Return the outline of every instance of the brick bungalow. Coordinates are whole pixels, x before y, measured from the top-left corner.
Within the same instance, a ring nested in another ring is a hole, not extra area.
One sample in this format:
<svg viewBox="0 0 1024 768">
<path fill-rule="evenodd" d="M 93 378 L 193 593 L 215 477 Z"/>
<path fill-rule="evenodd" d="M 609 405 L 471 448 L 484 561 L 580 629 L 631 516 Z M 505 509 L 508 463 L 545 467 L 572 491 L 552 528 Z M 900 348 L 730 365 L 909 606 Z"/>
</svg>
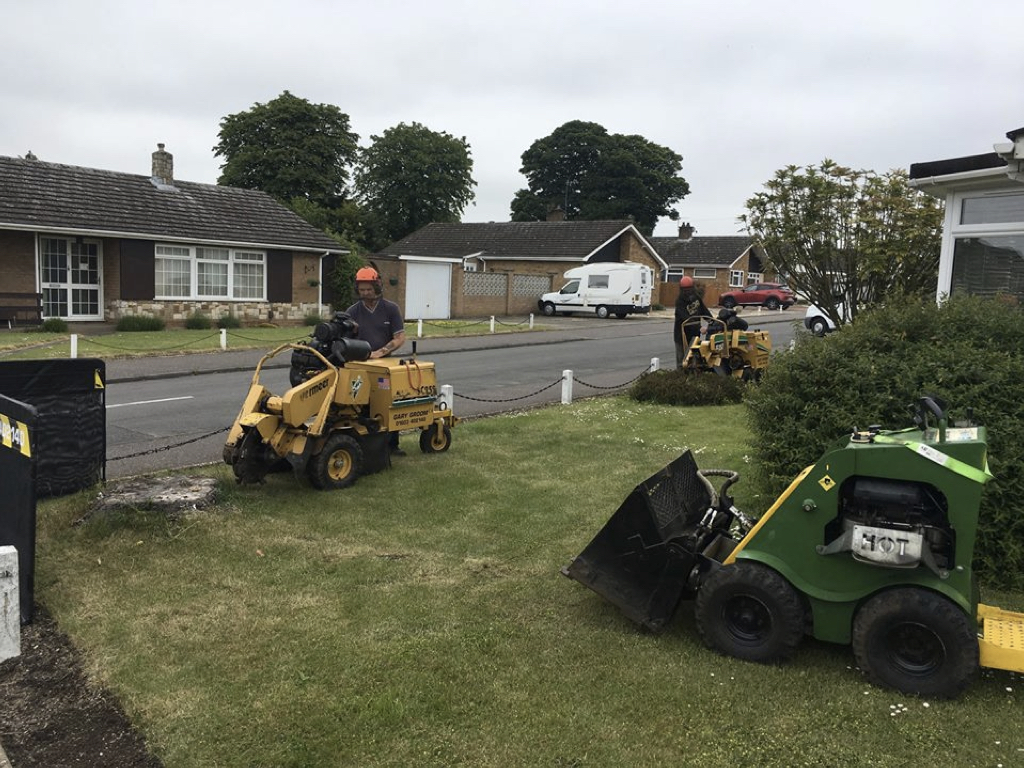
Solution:
<svg viewBox="0 0 1024 768">
<path fill-rule="evenodd" d="M 667 283 L 662 286 L 661 303 L 667 306 L 673 305 L 678 294 L 678 280 L 688 274 L 704 289 L 704 300 L 710 306 L 716 304 L 721 293 L 761 282 L 778 282 L 778 276 L 770 267 L 763 250 L 750 236 L 718 236 L 694 237 L 695 229 L 689 224 L 682 224 L 677 237 L 652 237 L 649 241 L 668 265 L 663 276 Z"/>
<path fill-rule="evenodd" d="M 230 313 L 248 324 L 263 321 L 299 322 L 308 314 L 324 311 L 322 289 L 323 258 L 345 253 L 334 240 L 261 191 L 175 180 L 172 155 L 160 144 L 152 156 L 152 175 L 137 175 L 44 162 L 30 154 L 25 158 L 0 157 L 0 267 L 4 271 L 4 294 L 41 295 L 43 316 L 78 321 L 114 321 L 129 315 L 152 315 L 174 325 L 196 311 L 215 319 Z"/>
<path fill-rule="evenodd" d="M 542 222 L 474 223 L 432 223 L 385 248 L 372 259 L 385 278 L 385 286 L 396 286 L 387 296 L 403 305 L 407 319 L 429 319 L 528 314 L 535 311 L 539 295 L 562 287 L 564 271 L 587 263 L 632 261 L 650 266 L 658 276 L 668 267 L 653 247 L 629 221 L 550 221 Z"/>
</svg>

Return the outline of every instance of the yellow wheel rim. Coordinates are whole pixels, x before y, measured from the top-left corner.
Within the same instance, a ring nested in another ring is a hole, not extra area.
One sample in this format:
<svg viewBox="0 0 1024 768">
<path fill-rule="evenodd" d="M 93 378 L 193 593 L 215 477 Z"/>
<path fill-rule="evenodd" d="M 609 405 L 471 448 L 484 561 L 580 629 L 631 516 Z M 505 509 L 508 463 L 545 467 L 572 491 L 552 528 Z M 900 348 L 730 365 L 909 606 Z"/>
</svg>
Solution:
<svg viewBox="0 0 1024 768">
<path fill-rule="evenodd" d="M 351 455 L 347 450 L 340 449 L 332 453 L 327 464 L 327 470 L 328 474 L 333 481 L 343 481 L 352 473 L 354 465 Z"/>
</svg>

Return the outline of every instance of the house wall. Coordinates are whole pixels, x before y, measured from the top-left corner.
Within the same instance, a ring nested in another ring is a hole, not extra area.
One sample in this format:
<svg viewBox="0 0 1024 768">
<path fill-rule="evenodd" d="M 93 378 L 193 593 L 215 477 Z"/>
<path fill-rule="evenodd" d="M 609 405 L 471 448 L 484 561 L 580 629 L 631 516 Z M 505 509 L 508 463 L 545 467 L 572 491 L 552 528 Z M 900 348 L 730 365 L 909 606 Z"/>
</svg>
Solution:
<svg viewBox="0 0 1024 768">
<path fill-rule="evenodd" d="M 35 233 L 0 230 L 0 261 L 3 265 L 3 292 L 28 292 L 33 293 L 37 292 L 35 251 Z"/>
<path fill-rule="evenodd" d="M 655 258 L 648 249 L 644 247 L 636 237 L 631 235 L 623 238 L 620 244 L 620 261 L 629 261 L 646 265 L 654 271 L 656 279 L 661 274 L 663 267 Z"/>
</svg>

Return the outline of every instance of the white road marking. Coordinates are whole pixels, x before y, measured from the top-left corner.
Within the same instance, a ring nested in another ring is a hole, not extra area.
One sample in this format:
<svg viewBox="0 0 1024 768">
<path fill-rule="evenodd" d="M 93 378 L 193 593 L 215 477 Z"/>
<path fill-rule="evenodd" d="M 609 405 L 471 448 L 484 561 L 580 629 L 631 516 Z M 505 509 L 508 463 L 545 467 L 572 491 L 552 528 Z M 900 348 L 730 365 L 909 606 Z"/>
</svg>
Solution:
<svg viewBox="0 0 1024 768">
<path fill-rule="evenodd" d="M 107 409 L 130 406 L 151 404 L 176 401 L 191 399 L 194 399 L 193 396 L 181 396 L 183 397 L 178 397 L 139 401 L 109 405 L 106 406 Z"/>
</svg>

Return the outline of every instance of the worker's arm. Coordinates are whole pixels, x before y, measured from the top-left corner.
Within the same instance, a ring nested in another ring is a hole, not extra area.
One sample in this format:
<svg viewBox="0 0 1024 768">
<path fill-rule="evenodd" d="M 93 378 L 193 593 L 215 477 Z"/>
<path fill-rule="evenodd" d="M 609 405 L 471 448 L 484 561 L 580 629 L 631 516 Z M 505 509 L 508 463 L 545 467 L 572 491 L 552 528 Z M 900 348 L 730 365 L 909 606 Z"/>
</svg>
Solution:
<svg viewBox="0 0 1024 768">
<path fill-rule="evenodd" d="M 389 342 L 379 349 L 371 352 L 370 358 L 381 358 L 393 353 L 403 346 L 405 339 L 405 333 L 403 329 L 394 334 L 393 338 Z"/>
</svg>

